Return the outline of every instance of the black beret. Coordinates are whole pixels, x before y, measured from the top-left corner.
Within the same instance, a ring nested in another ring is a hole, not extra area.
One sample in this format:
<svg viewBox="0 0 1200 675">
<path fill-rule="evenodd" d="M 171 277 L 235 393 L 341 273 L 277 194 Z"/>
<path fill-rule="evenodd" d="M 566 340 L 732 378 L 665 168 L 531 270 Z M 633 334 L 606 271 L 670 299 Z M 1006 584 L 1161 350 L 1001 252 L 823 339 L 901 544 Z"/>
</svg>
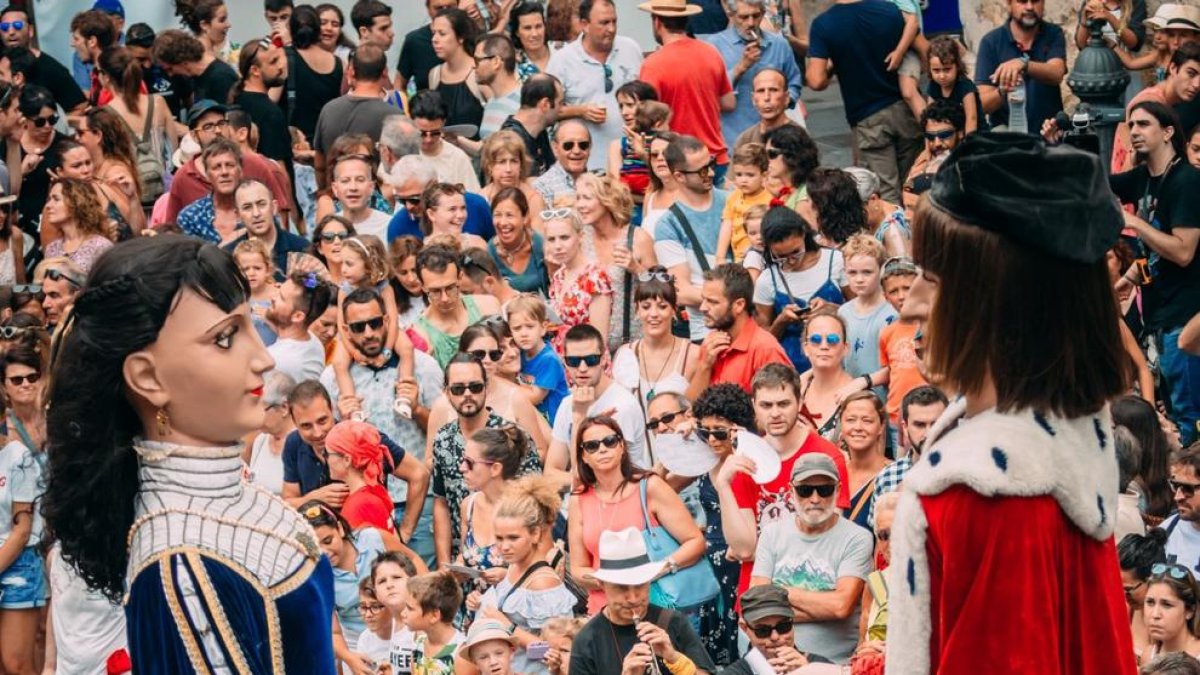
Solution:
<svg viewBox="0 0 1200 675">
<path fill-rule="evenodd" d="M 933 205 L 960 221 L 988 229 L 1027 247 L 1075 262 L 1093 263 L 1103 259 L 1107 251 L 1115 244 L 1124 225 L 1123 214 L 1109 186 L 1106 171 L 1098 156 L 1066 145 L 1051 146 L 1038 136 L 1012 133 L 978 132 L 969 136 L 954 149 L 935 176 L 929 197 Z"/>
</svg>

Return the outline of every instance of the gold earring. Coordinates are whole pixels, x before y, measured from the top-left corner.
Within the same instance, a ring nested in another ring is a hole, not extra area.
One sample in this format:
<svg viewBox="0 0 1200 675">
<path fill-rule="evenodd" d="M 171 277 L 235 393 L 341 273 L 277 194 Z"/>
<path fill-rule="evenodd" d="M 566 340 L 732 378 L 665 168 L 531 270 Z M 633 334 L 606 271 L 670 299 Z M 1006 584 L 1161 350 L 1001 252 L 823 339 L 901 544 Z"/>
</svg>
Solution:
<svg viewBox="0 0 1200 675">
<path fill-rule="evenodd" d="M 170 420 L 165 408 L 160 408 L 156 413 L 156 419 L 157 431 L 160 436 L 167 436 L 170 432 Z"/>
</svg>

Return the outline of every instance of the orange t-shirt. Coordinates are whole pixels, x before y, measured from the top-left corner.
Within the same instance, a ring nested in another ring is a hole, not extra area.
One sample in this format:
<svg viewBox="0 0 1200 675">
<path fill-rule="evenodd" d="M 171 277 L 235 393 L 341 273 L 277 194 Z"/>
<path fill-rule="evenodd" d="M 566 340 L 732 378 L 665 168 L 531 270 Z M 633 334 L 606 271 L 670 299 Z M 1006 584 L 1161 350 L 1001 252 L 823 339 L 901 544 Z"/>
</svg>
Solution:
<svg viewBox="0 0 1200 675">
<path fill-rule="evenodd" d="M 928 383 L 918 369 L 919 360 L 915 348 L 915 337 L 920 325 L 915 322 L 896 321 L 883 329 L 880 333 L 880 364 L 889 368 L 889 379 L 886 406 L 891 423 L 898 426 L 902 399 L 909 391 Z"/>
</svg>

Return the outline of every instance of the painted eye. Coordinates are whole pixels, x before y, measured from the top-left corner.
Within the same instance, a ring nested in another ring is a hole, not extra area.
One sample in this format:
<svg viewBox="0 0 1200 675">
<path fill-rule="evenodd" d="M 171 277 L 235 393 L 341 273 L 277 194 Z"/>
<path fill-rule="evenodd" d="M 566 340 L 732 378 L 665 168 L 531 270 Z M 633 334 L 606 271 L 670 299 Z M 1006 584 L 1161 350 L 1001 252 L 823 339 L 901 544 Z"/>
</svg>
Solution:
<svg viewBox="0 0 1200 675">
<path fill-rule="evenodd" d="M 241 327 L 234 325 L 227 328 L 218 335 L 214 341 L 215 345 L 222 349 L 229 350 L 232 346 L 232 339 L 239 331 Z"/>
</svg>

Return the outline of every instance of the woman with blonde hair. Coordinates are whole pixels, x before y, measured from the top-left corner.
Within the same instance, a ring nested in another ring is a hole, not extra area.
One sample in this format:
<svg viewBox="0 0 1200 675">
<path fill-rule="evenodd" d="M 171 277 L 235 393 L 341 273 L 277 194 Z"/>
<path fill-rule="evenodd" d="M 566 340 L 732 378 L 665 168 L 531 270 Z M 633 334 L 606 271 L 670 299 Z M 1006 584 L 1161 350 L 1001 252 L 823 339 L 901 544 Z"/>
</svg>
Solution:
<svg viewBox="0 0 1200 675">
<path fill-rule="evenodd" d="M 584 224 L 591 228 L 596 262 L 605 268 L 612 282 L 613 295 L 612 312 L 605 343 L 612 349 L 641 337 L 642 329 L 632 300 L 634 279 L 641 273 L 657 265 L 653 238 L 642 229 L 632 226 L 633 199 L 629 188 L 616 177 L 600 177 L 586 172 L 576 180 L 576 210 Z"/>
<path fill-rule="evenodd" d="M 613 288 L 611 278 L 603 265 L 595 261 L 591 248 L 591 233 L 574 209 L 561 208 L 546 212 L 545 252 L 548 260 L 559 266 L 550 279 L 549 304 L 560 319 L 561 325 L 551 341 L 557 352 L 562 355 L 566 332 L 575 325 L 589 323 L 603 335 L 608 336 L 613 302 Z"/>
<path fill-rule="evenodd" d="M 85 273 L 89 271 L 97 258 L 114 244 L 104 232 L 107 217 L 94 188 L 85 181 L 69 178 L 63 178 L 54 182 L 50 189 L 45 210 L 46 221 L 61 231 L 61 236 L 48 243 L 45 252 L 47 257 L 67 257 Z"/>
<path fill-rule="evenodd" d="M 530 180 L 532 162 L 524 142 L 514 131 L 502 130 L 491 135 L 483 142 L 480 159 L 481 165 L 486 182 L 481 193 L 491 203 L 500 191 L 508 186 L 520 189 L 528 202 L 531 225 L 536 232 L 544 233 L 542 220 L 540 214 L 546 207 L 544 199 L 538 191 L 534 189 Z"/>
<path fill-rule="evenodd" d="M 847 456 L 847 464 L 851 502 L 850 507 L 843 515 L 848 519 L 865 528 L 870 529 L 869 519 L 878 475 L 889 463 L 884 455 L 887 436 L 887 417 L 883 401 L 871 389 L 850 394 L 842 403 L 837 414 L 840 446 Z"/>
</svg>

